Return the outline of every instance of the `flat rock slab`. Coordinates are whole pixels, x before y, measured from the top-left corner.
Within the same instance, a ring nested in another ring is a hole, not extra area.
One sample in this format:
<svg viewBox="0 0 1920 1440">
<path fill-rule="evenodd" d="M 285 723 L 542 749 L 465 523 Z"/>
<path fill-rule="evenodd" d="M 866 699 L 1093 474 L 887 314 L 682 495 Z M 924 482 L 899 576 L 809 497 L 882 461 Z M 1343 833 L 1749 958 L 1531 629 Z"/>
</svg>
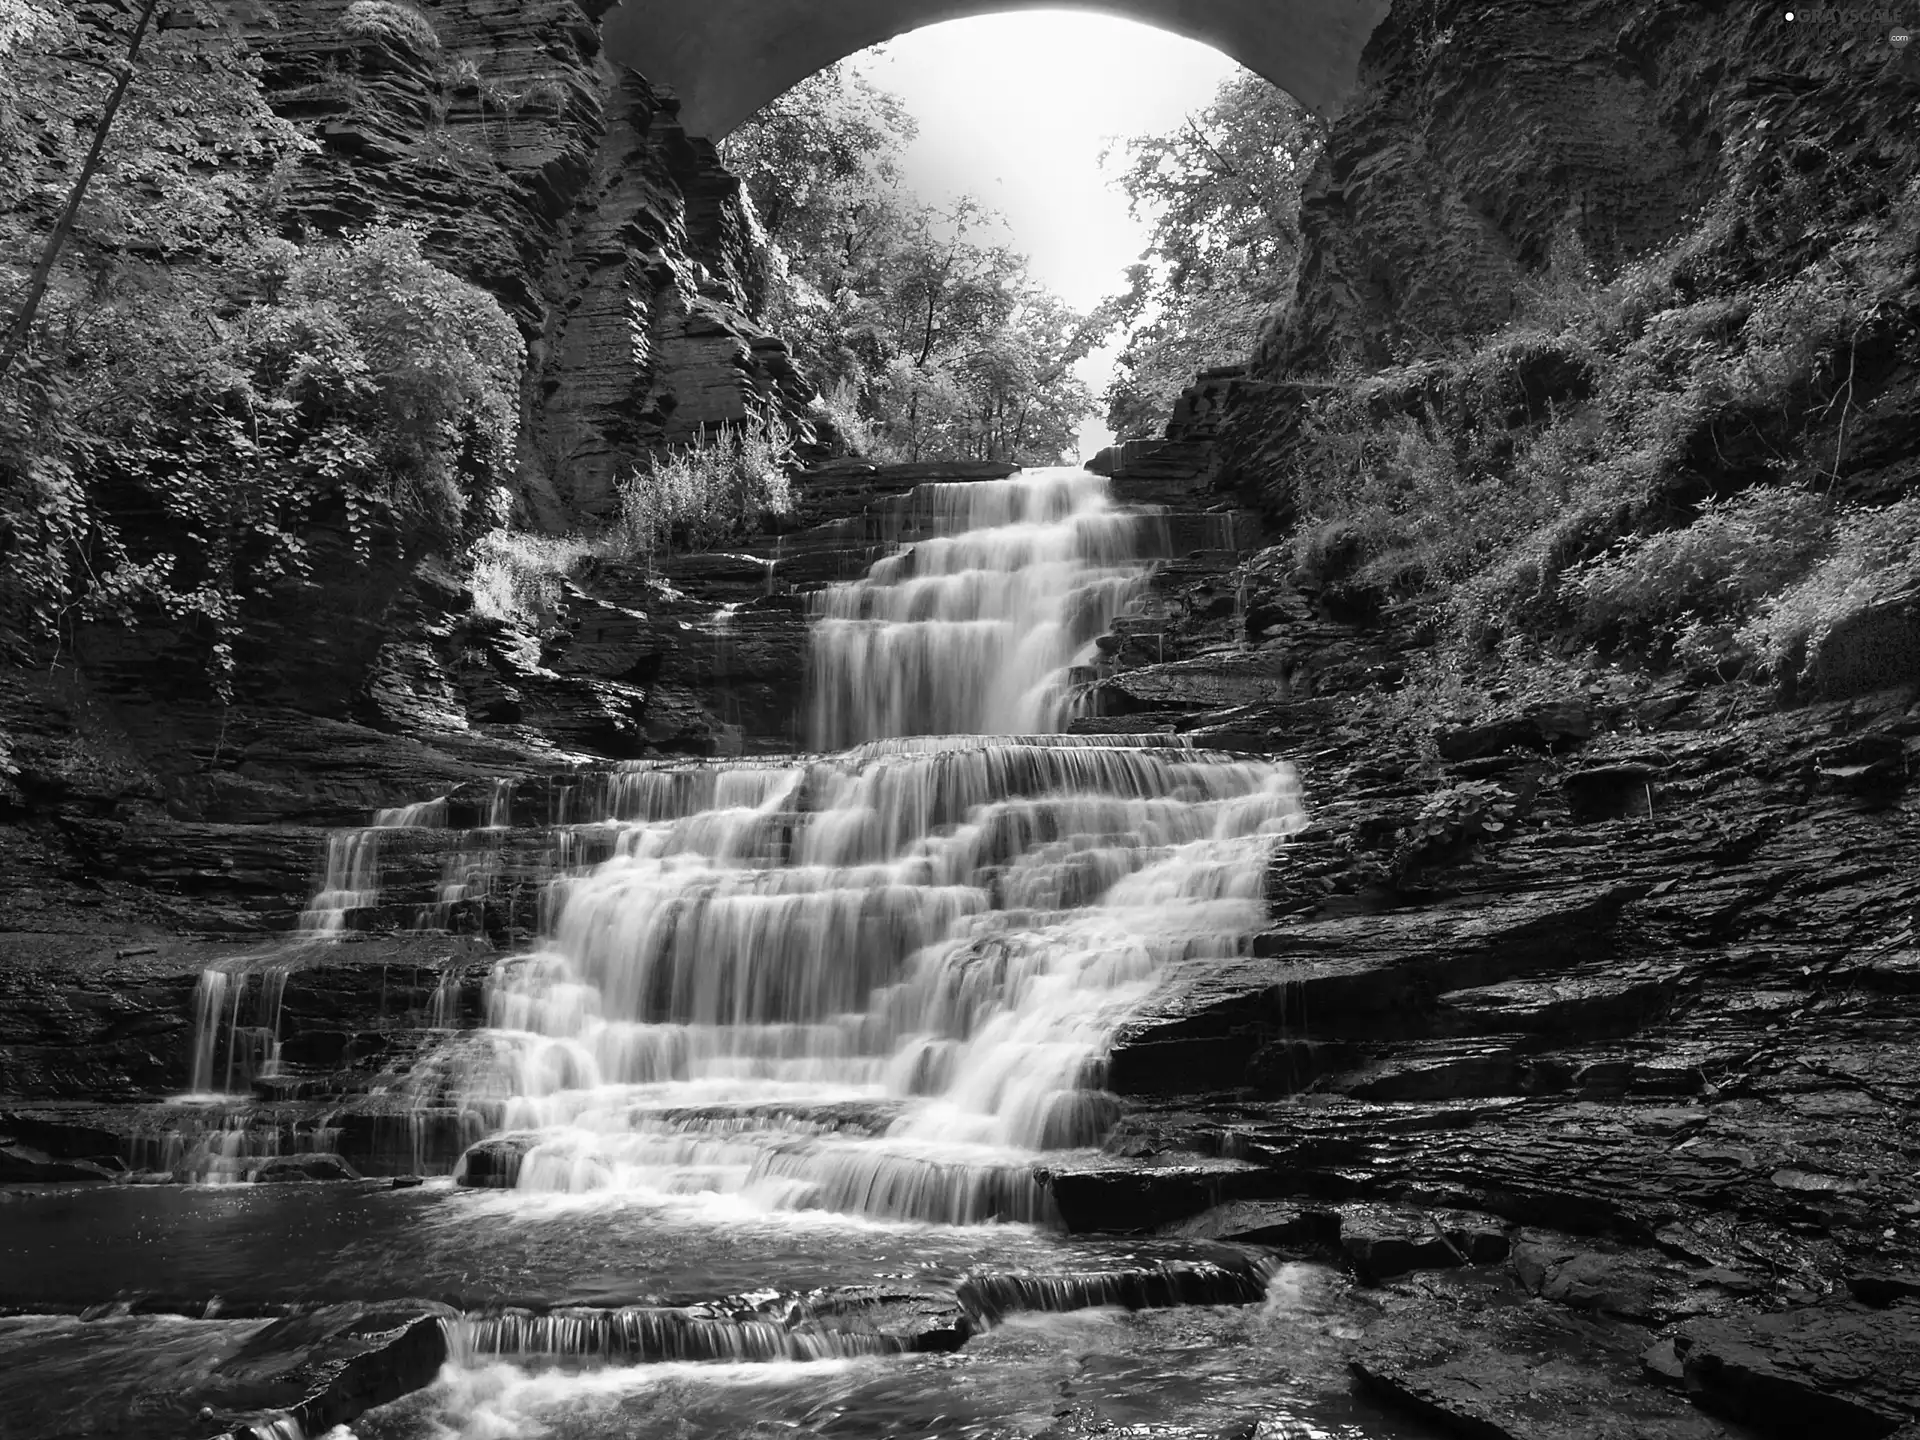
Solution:
<svg viewBox="0 0 1920 1440">
<path fill-rule="evenodd" d="M 1340 1228 L 1339 1218 L 1331 1209 L 1303 1206 L 1285 1202 L 1251 1200 L 1230 1202 L 1163 1227 L 1161 1234 L 1184 1239 L 1265 1246 L 1280 1249 L 1309 1249 L 1336 1244 Z"/>
<path fill-rule="evenodd" d="M 683 1305 L 563 1307 L 546 1310 L 507 1308 L 466 1321 L 466 1340 L 474 1354 L 520 1357 L 590 1358 L 617 1363 L 802 1360 L 838 1356 L 952 1352 L 974 1334 L 975 1320 L 951 1294 L 879 1287 L 840 1287 L 801 1295 L 772 1291 Z"/>
<path fill-rule="evenodd" d="M 1284 1191 L 1285 1177 L 1259 1165 L 1233 1160 L 1196 1157 L 1154 1164 L 1093 1163 L 1034 1172 L 1050 1193 L 1067 1228 L 1072 1233 L 1149 1231 L 1229 1201 L 1270 1198 Z"/>
<path fill-rule="evenodd" d="M 1358 1388 L 1384 1405 L 1420 1417 L 1445 1434 L 1480 1440 L 1721 1440 L 1743 1433 L 1643 1378 L 1639 1357 L 1646 1347 L 1645 1331 L 1588 1320 L 1492 1286 L 1450 1288 L 1402 1300 L 1365 1334 L 1349 1364 Z"/>
<path fill-rule="evenodd" d="M 1316 1038 L 1367 1038 L 1426 994 L 1490 985 L 1598 955 L 1610 949 L 1609 930 L 1623 905 L 1644 893 L 1644 885 L 1571 885 L 1495 901 L 1293 924 L 1256 936 L 1252 957 L 1180 964 L 1114 1037 L 1108 1085 L 1123 1094 L 1179 1092 L 1244 1084 L 1253 1055 L 1288 1028 L 1311 1022 Z"/>
<path fill-rule="evenodd" d="M 87 1320 L 31 1316 L 0 1319 L 0 1424 L 8 1435 L 153 1435 L 195 1440 L 219 1433 L 254 1440 L 253 1423 L 291 1415 L 308 1435 L 318 1435 L 432 1382 L 449 1354 L 442 1320 L 453 1312 L 420 1301 L 386 1306 L 333 1306 L 278 1320 L 187 1320 L 140 1315 Z"/>
<path fill-rule="evenodd" d="M 1548 1034 L 1561 1041 L 1631 1035 L 1647 1017 L 1670 1003 L 1685 972 L 1680 966 L 1640 965 L 1539 979 L 1523 979 L 1446 993 L 1436 999 L 1442 1021 L 1472 1032 Z"/>
<path fill-rule="evenodd" d="M 449 1356 L 446 1322 L 453 1313 L 441 1307 L 410 1304 L 375 1307 L 333 1306 L 275 1321 L 257 1332 L 214 1373 L 209 1403 L 221 1411 L 281 1412 L 297 1419 L 306 1435 L 319 1435 L 431 1383 Z M 230 1433 L 249 1438 L 253 1432 L 242 1423 Z"/>
<path fill-rule="evenodd" d="M 1276 657 L 1258 654 L 1209 655 L 1145 666 L 1104 681 L 1099 689 L 1105 706 L 1115 713 L 1141 709 L 1170 708 L 1203 711 L 1280 702 L 1286 698 L 1285 683 Z"/>
<path fill-rule="evenodd" d="M 1920 1419 L 1920 1304 L 1904 1301 L 1880 1310 L 1850 1303 L 1812 1306 L 1761 1315 L 1697 1320 L 1681 1328 L 1675 1342 L 1688 1387 L 1700 1404 L 1750 1424 L 1767 1436 L 1820 1436 L 1824 1440 L 1878 1440 Z"/>
<path fill-rule="evenodd" d="M 1366 1281 L 1381 1281 L 1415 1270 L 1446 1269 L 1464 1265 L 1495 1263 L 1507 1257 L 1509 1244 L 1504 1228 L 1485 1217 L 1455 1212 L 1437 1212 L 1382 1205 L 1350 1205 L 1342 1208 L 1339 1218 L 1340 1247 L 1357 1274 Z"/>
<path fill-rule="evenodd" d="M 1169 1257 L 1123 1268 L 1053 1272 L 1000 1271 L 971 1273 L 957 1289 L 958 1302 L 984 1328 L 1020 1312 L 1062 1313 L 1082 1309 L 1115 1306 L 1129 1310 L 1158 1309 L 1194 1305 L 1247 1305 L 1264 1300 L 1272 1273 L 1271 1264 L 1227 1247 L 1217 1247 L 1215 1255 L 1200 1257 Z"/>
</svg>

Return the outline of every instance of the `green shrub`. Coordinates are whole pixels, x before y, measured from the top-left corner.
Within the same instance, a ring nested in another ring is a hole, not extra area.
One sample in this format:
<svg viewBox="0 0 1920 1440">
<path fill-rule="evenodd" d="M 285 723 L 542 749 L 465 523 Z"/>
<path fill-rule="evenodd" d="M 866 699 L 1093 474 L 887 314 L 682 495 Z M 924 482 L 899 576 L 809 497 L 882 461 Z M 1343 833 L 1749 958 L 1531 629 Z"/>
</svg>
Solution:
<svg viewBox="0 0 1920 1440">
<path fill-rule="evenodd" d="M 430 20 L 421 10 L 400 0 L 353 0 L 338 23 L 341 30 L 355 36 L 393 41 L 423 55 L 439 49 L 440 40 Z"/>
<path fill-rule="evenodd" d="M 1670 632 L 1681 622 L 1735 618 L 1806 571 L 1831 534 L 1830 507 L 1818 496 L 1783 487 L 1759 486 L 1727 501 L 1703 503 L 1697 519 L 1684 528 L 1625 539 L 1603 556 L 1575 568 L 1564 583 L 1588 630 L 1595 632 L 1617 630 Z"/>
<path fill-rule="evenodd" d="M 838 437 L 847 455 L 881 464 L 905 461 L 905 452 L 885 435 L 885 427 L 861 413 L 859 391 L 845 379 L 836 382 L 818 396 L 814 405 L 815 412 L 831 432 Z"/>
<path fill-rule="evenodd" d="M 536 633 L 545 628 L 559 608 L 564 583 L 595 553 L 594 545 L 578 537 L 540 535 L 498 527 L 483 534 L 469 550 L 474 613 L 484 618 L 501 620 Z"/>
<path fill-rule="evenodd" d="M 368 496 L 439 544 L 457 538 L 474 497 L 511 474 L 518 423 L 518 385 L 525 349 L 517 328 L 492 296 L 439 268 L 421 253 L 418 233 L 406 228 L 374 228 L 343 244 L 312 247 L 299 253 L 288 270 L 287 305 L 260 309 L 257 345 L 263 368 L 293 403 L 309 411 L 340 408 L 366 442 L 378 477 Z"/>
<path fill-rule="evenodd" d="M 41 345 L 0 384 L 0 618 L 27 640 L 50 639 L 75 612 L 137 625 L 156 619 L 183 624 L 206 639 L 216 693 L 230 695 L 231 639 L 249 605 L 284 579 L 306 577 L 316 528 L 343 525 L 357 557 L 453 546 L 511 476 L 522 342 L 493 298 L 426 261 L 411 231 L 374 230 L 344 243 L 299 247 L 271 241 L 233 255 L 227 268 L 177 272 L 121 267 L 93 292 L 62 286 L 43 311 Z"/>
<path fill-rule="evenodd" d="M 1454 859 L 1479 841 L 1501 833 L 1511 824 L 1516 808 L 1513 796 L 1495 781 L 1468 781 L 1455 784 L 1428 797 L 1418 815 L 1399 831 L 1391 865 L 1394 874 L 1402 879 L 1422 866 Z"/>
<path fill-rule="evenodd" d="M 1778 676 L 1798 673 L 1806 658 L 1837 624 L 1886 599 L 1920 584 L 1920 495 L 1910 495 L 1883 508 L 1856 510 L 1841 517 L 1826 554 L 1806 576 L 1770 600 L 1757 616 L 1737 631 L 1734 642 Z"/>
<path fill-rule="evenodd" d="M 626 554 L 648 559 L 677 546 L 696 550 L 712 546 L 767 519 L 791 514 L 793 507 L 789 471 L 794 462 L 790 432 L 775 416 L 757 426 L 726 426 L 689 445 L 652 457 L 619 485 L 620 508 L 613 530 L 613 543 Z"/>
</svg>

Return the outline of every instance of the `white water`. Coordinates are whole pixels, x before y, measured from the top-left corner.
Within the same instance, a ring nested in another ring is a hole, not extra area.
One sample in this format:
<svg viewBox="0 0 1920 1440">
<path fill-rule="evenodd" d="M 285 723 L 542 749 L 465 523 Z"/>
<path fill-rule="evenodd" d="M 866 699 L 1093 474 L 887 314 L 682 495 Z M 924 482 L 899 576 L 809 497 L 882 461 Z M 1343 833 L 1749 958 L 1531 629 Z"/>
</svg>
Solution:
<svg viewBox="0 0 1920 1440">
<path fill-rule="evenodd" d="M 1004 482 L 920 485 L 891 519 L 892 538 L 910 543 L 875 564 L 864 579 L 830 588 L 816 599 L 810 719 L 813 742 L 822 751 L 902 735 L 1055 732 L 1071 715 L 1071 667 L 1092 657 L 1092 642 L 1145 593 L 1153 559 L 1166 548 L 1161 517 L 1119 510 L 1111 501 L 1107 481 L 1080 469 L 1024 473 Z"/>
<path fill-rule="evenodd" d="M 1115 510 L 1099 477 L 1060 470 L 984 484 L 923 486 L 903 509 L 905 548 L 820 598 L 814 657 L 814 731 L 827 742 L 868 741 L 839 755 L 786 762 L 688 762 L 633 766 L 608 787 L 597 827 L 614 838 L 613 859 L 555 883 L 547 942 L 499 967 L 490 990 L 490 1032 L 458 1058 L 468 1101 L 499 1106 L 522 1151 L 521 1190 L 731 1196 L 766 1209 L 820 1208 L 889 1219 L 964 1223 L 1046 1220 L 1051 1205 L 1030 1172 L 1041 1151 L 1098 1144 L 1118 1110 L 1100 1088 L 1109 1036 L 1176 960 L 1237 954 L 1264 921 L 1263 877 L 1278 840 L 1301 822 L 1297 788 L 1289 766 L 1131 738 L 963 732 L 1060 728 L 1072 705 L 1072 669 L 1148 582 L 1159 520 Z"/>
</svg>

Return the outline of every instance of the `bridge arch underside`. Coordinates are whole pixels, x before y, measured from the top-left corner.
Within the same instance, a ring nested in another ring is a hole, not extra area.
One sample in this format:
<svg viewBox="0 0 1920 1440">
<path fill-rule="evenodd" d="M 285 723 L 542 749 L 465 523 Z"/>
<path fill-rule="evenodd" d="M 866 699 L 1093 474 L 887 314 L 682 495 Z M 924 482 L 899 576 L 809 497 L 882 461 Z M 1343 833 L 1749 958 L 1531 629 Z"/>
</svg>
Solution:
<svg viewBox="0 0 1920 1440">
<path fill-rule="evenodd" d="M 1361 51 L 1390 0 L 623 0 L 605 16 L 603 33 L 608 57 L 673 90 L 682 100 L 680 119 L 689 133 L 719 140 L 756 111 L 818 70 L 874 44 L 941 21 L 1028 9 L 1073 9 L 1131 19 L 1208 44 L 1235 59 L 1324 116 L 1337 113 L 1356 82 Z"/>
</svg>

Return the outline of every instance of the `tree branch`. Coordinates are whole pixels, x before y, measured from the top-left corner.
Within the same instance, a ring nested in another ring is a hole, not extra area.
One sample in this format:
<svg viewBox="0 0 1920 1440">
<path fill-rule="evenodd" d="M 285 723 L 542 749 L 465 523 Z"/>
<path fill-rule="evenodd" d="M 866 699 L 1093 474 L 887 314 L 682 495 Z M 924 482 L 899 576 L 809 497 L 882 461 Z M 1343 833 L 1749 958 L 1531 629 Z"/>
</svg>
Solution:
<svg viewBox="0 0 1920 1440">
<path fill-rule="evenodd" d="M 144 0 L 121 72 L 98 121 L 92 144 L 59 218 L 49 236 L 33 272 L 20 309 L 9 328 L 0 356 L 1 381 L 25 346 L 50 281 L 53 266 L 71 234 L 81 203 L 99 165 L 107 137 L 132 79 L 142 44 L 160 0 Z"/>
</svg>

